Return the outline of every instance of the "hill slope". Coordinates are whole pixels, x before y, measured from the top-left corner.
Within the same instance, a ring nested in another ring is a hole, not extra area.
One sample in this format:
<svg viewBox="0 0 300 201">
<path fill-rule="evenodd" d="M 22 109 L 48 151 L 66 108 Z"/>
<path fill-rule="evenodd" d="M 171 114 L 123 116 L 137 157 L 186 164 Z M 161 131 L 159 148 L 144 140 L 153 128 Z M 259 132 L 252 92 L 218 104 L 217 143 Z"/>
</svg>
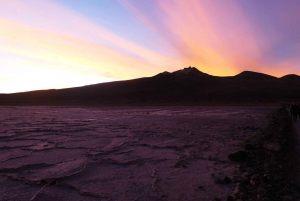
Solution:
<svg viewBox="0 0 300 201">
<path fill-rule="evenodd" d="M 300 79 L 295 75 L 289 75 L 279 78 L 260 73 L 247 71 L 241 73 L 235 76 L 223 77 L 212 76 L 202 72 L 195 68 L 190 67 L 171 73 L 167 72 L 161 73 L 152 77 L 98 84 L 74 88 L 55 90 L 47 90 L 27 92 L 12 94 L 0 94 L 0 105 L 68 105 L 77 104 L 116 105 L 153 104 L 176 104 L 193 103 L 197 104 L 208 103 L 215 103 L 264 102 L 268 103 L 272 102 L 300 100 Z"/>
</svg>

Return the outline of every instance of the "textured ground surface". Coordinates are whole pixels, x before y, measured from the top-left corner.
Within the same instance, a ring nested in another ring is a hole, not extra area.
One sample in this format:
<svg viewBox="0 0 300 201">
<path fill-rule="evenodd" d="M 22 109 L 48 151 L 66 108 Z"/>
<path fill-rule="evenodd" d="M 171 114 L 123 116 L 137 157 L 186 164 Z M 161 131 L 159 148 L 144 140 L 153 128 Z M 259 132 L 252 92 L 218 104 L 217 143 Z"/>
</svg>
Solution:
<svg viewBox="0 0 300 201">
<path fill-rule="evenodd" d="M 234 181 L 234 175 L 238 165 L 228 160 L 227 155 L 241 149 L 245 140 L 262 129 L 268 120 L 266 115 L 275 108 L 267 107 L 174 107 L 112 108 L 78 108 L 56 107 L 0 107 L 0 200 L 139 200 L 211 200 L 215 198 L 225 199 L 229 193 L 233 191 L 236 186 L 235 182 L 218 182 L 227 176 Z"/>
</svg>

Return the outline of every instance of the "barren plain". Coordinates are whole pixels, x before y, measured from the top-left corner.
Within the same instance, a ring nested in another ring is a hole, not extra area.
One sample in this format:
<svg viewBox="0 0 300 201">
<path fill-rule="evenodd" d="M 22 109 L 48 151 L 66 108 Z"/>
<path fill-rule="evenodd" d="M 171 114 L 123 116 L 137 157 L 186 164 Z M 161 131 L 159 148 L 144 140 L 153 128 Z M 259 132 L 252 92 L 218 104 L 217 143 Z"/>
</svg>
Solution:
<svg viewBox="0 0 300 201">
<path fill-rule="evenodd" d="M 227 159 L 228 154 L 243 149 L 245 140 L 263 129 L 268 120 L 268 115 L 275 107 L 230 107 L 226 106 L 196 107 L 113 107 L 107 108 L 69 107 L 20 107 L 0 107 L 0 200 L 87 200 L 145 201 L 150 200 L 212 200 L 216 197 L 223 201 L 238 185 L 233 181 L 239 165 Z"/>
</svg>

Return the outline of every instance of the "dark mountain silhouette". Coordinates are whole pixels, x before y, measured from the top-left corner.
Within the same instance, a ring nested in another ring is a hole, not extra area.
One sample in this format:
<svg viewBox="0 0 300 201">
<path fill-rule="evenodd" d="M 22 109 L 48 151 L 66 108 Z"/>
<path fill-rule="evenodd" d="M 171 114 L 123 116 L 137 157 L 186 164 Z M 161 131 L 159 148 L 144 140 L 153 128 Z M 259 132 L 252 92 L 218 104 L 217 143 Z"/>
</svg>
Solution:
<svg viewBox="0 0 300 201">
<path fill-rule="evenodd" d="M 209 75 L 200 71 L 194 67 L 189 67 L 171 73 L 165 72 L 159 74 L 152 77 L 142 78 L 124 81 L 119 81 L 58 90 L 43 90 L 19 93 L 11 94 L 0 94 L 0 105 L 96 105 L 170 105 L 175 104 L 179 105 L 188 104 L 210 104 L 227 103 L 231 104 L 242 103 L 275 103 L 289 101 L 300 101 L 300 77 L 296 75 L 289 75 L 278 78 L 268 75 L 256 72 L 246 71 L 234 76 L 221 77 Z"/>
<path fill-rule="evenodd" d="M 299 81 L 300 81 L 300 76 L 293 74 L 288 74 L 290 75 L 286 75 L 280 78 L 282 80 L 290 82 Z"/>
<path fill-rule="evenodd" d="M 277 79 L 276 77 L 261 73 L 248 71 L 243 71 L 243 72 L 235 76 L 236 78 L 241 79 L 258 80 L 266 80 Z"/>
</svg>

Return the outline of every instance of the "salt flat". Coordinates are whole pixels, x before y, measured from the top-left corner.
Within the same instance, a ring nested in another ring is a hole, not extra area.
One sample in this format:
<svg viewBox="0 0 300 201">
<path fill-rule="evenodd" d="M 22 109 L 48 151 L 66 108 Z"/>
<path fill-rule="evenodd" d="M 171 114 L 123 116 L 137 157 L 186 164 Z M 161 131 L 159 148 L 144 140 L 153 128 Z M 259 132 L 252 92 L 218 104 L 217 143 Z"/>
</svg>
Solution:
<svg viewBox="0 0 300 201">
<path fill-rule="evenodd" d="M 215 198 L 225 199 L 237 186 L 234 182 L 234 177 L 239 165 L 227 159 L 228 154 L 243 149 L 244 141 L 261 130 L 266 124 L 268 120 L 267 115 L 275 108 L 271 107 L 219 107 L 113 107 L 107 108 L 61 107 L 0 107 L 0 200 L 121 200 L 211 200 Z M 216 181 L 227 176 L 233 181 L 222 185 Z"/>
</svg>

